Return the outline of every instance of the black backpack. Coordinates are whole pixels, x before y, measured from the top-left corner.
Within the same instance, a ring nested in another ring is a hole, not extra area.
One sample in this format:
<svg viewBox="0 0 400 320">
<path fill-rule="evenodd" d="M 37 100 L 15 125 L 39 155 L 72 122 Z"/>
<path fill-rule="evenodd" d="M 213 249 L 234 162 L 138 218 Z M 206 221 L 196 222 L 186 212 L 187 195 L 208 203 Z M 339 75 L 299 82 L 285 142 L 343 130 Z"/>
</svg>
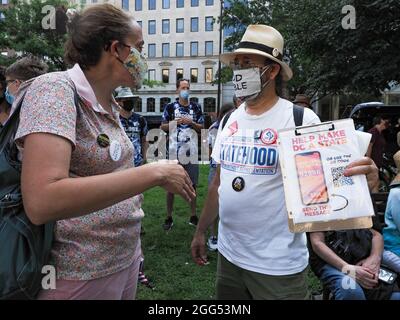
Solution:
<svg viewBox="0 0 400 320">
<path fill-rule="evenodd" d="M 38 226 L 31 223 L 24 210 L 21 192 L 20 178 L 21 172 L 21 163 L 18 159 L 18 151 L 14 139 L 19 123 L 19 115 L 23 99 L 22 97 L 9 119 L 0 132 L 0 299 L 34 299 L 42 287 L 42 268 L 48 261 L 52 245 L 53 237 L 54 222 Z M 24 85 L 23 94 L 24 96 L 33 79 Z M 77 102 L 77 95 L 75 90 L 75 105 Z"/>
</svg>

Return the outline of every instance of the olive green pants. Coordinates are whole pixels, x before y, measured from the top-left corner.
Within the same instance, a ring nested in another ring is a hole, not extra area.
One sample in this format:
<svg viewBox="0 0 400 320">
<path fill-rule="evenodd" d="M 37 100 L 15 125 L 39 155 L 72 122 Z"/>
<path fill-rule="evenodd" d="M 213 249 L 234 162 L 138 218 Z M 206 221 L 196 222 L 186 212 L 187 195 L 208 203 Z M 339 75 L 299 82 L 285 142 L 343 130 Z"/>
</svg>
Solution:
<svg viewBox="0 0 400 320">
<path fill-rule="evenodd" d="M 308 300 L 310 297 L 307 287 L 307 268 L 303 271 L 294 275 L 277 276 L 267 275 L 243 269 L 233 264 L 220 254 L 218 255 L 217 276 L 217 299 L 220 300 Z"/>
</svg>

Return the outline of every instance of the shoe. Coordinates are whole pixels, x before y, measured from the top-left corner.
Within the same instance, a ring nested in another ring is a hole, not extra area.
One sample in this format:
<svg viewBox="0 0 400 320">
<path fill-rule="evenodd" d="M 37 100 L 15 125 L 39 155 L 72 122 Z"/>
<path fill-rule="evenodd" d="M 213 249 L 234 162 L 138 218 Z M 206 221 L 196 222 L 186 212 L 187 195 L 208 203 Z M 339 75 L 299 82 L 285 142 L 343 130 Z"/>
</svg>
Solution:
<svg viewBox="0 0 400 320">
<path fill-rule="evenodd" d="M 197 226 L 198 222 L 198 218 L 195 214 L 194 216 L 191 216 L 189 222 L 190 225 Z"/>
<path fill-rule="evenodd" d="M 143 285 L 147 287 L 148 288 L 153 290 L 155 288 L 154 284 L 149 281 L 149 280 L 143 272 L 139 272 L 138 282 Z"/>
<path fill-rule="evenodd" d="M 172 217 L 168 217 L 165 221 L 165 223 L 163 224 L 163 228 L 166 232 L 167 231 L 171 230 L 173 225 L 173 221 Z"/>
<path fill-rule="evenodd" d="M 216 251 L 218 248 L 218 240 L 216 236 L 212 236 L 208 239 L 207 243 L 208 249 L 211 251 Z"/>
</svg>

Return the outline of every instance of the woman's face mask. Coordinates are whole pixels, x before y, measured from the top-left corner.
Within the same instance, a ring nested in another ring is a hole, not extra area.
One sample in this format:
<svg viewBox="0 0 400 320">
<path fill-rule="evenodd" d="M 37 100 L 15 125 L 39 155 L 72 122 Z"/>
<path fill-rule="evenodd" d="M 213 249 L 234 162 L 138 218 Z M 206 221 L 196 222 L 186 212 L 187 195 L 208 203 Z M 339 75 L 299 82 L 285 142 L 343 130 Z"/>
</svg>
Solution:
<svg viewBox="0 0 400 320">
<path fill-rule="evenodd" d="M 232 81 L 234 85 L 235 95 L 243 101 L 250 100 L 256 98 L 265 86 L 269 84 L 270 80 L 263 84 L 261 79 L 265 72 L 270 69 L 270 66 L 266 66 L 260 75 L 260 68 L 258 67 L 243 69 L 233 70 L 233 76 Z"/>
<path fill-rule="evenodd" d="M 15 99 L 14 95 L 11 94 L 7 86 L 5 93 L 5 98 L 7 102 L 11 105 L 12 105 Z"/>
<path fill-rule="evenodd" d="M 136 85 L 131 89 L 136 89 L 136 90 L 140 89 L 147 74 L 148 68 L 146 60 L 136 48 L 129 46 L 124 44 L 124 46 L 130 47 L 130 53 L 127 58 L 123 61 L 117 57 L 118 59 L 125 67 L 131 75 Z"/>
</svg>

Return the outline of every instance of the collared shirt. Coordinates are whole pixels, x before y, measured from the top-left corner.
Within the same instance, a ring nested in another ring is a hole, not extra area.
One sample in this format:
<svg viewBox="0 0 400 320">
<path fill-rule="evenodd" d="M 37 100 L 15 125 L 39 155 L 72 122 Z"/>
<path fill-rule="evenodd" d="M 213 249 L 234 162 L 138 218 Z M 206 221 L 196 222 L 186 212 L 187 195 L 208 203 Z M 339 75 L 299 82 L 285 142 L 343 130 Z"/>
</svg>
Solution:
<svg viewBox="0 0 400 320">
<path fill-rule="evenodd" d="M 24 136 L 34 133 L 47 133 L 60 136 L 68 140 L 73 146 L 69 171 L 70 177 L 84 177 L 105 174 L 133 167 L 133 146 L 119 123 L 118 105 L 111 99 L 112 113 L 108 113 L 98 102 L 91 87 L 79 65 L 75 66 L 66 72 L 58 72 L 46 74 L 36 79 L 28 89 L 22 105 L 19 128 L 15 138 L 23 153 Z M 143 216 L 141 208 L 142 194 L 99 211 L 76 218 L 57 221 L 55 229 L 55 236 L 50 263 L 56 265 L 57 278 L 69 280 L 89 280 L 109 275 L 127 268 L 135 258 L 134 254 L 140 243 L 140 221 Z M 110 145 L 102 147 L 97 141 L 100 134 L 109 136 Z M 75 86 L 80 101 L 79 105 L 75 106 L 73 86 Z M 121 152 L 111 153 L 111 145 L 118 145 Z"/>
<path fill-rule="evenodd" d="M 136 113 L 132 113 L 132 114 L 128 119 L 120 115 L 120 120 L 123 127 L 128 137 L 131 141 L 134 147 L 134 162 L 135 168 L 143 164 L 143 159 L 144 159 L 142 147 L 142 138 L 146 136 L 148 132 L 147 122 L 144 117 Z"/>
<path fill-rule="evenodd" d="M 170 132 L 169 147 L 169 155 L 176 153 L 179 161 L 181 156 L 180 150 L 184 153 L 188 152 L 188 154 L 197 154 L 198 145 L 197 142 L 197 133 L 192 127 L 192 125 L 184 124 L 180 124 L 175 129 Z M 162 118 L 162 122 L 165 123 L 181 118 L 187 117 L 197 124 L 204 124 L 204 117 L 201 108 L 197 103 L 191 102 L 188 106 L 184 106 L 179 103 L 179 98 L 165 106 Z"/>
</svg>

